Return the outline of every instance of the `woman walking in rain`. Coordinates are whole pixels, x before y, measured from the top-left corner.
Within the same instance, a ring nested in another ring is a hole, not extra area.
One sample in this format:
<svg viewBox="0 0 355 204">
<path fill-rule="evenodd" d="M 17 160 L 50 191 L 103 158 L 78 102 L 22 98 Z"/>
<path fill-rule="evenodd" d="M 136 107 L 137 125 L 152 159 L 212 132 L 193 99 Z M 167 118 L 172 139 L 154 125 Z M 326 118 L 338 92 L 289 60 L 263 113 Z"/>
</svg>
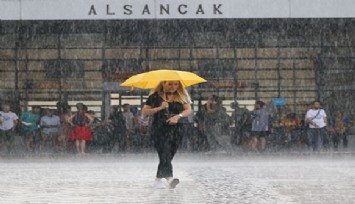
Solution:
<svg viewBox="0 0 355 204">
<path fill-rule="evenodd" d="M 189 95 L 182 85 L 180 81 L 162 81 L 152 92 L 146 102 L 146 104 L 143 108 L 143 113 L 146 115 L 153 115 L 153 119 L 151 133 L 151 137 L 154 143 L 154 145 L 159 157 L 159 163 L 156 178 L 154 185 L 157 188 L 175 188 L 178 183 L 179 185 L 179 179 L 173 177 L 173 168 L 171 163 L 174 156 L 182 139 L 182 135 L 184 124 L 188 122 L 187 116 L 191 113 L 191 100 Z"/>
</svg>

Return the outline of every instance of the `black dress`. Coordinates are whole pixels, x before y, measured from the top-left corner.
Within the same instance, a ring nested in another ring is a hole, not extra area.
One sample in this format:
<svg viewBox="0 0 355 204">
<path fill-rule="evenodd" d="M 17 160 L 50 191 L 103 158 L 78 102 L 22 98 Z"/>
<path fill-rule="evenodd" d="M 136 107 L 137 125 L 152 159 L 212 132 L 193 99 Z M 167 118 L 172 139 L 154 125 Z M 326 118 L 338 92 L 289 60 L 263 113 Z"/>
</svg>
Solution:
<svg viewBox="0 0 355 204">
<path fill-rule="evenodd" d="M 171 162 L 181 142 L 183 129 L 188 120 L 187 118 L 181 118 L 177 125 L 170 125 L 166 123 L 167 119 L 173 116 L 181 113 L 184 109 L 184 104 L 177 102 L 169 102 L 169 108 L 158 112 L 154 114 L 151 131 L 151 137 L 154 143 L 154 146 L 159 156 L 159 162 L 157 174 L 157 178 L 173 177 L 173 168 Z M 158 93 L 153 93 L 155 94 L 150 95 L 145 104 L 154 108 L 159 107 L 164 100 L 160 97 Z"/>
</svg>

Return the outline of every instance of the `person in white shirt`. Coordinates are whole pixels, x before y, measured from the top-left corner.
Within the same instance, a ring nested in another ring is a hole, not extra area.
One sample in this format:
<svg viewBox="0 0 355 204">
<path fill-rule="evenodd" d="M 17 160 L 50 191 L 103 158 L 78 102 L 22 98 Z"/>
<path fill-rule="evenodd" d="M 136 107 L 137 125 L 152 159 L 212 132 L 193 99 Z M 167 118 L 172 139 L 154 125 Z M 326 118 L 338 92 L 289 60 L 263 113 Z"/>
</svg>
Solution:
<svg viewBox="0 0 355 204">
<path fill-rule="evenodd" d="M 41 131 L 41 140 L 42 138 L 41 145 L 41 150 L 42 150 L 46 147 L 48 139 L 51 139 L 52 141 L 52 145 L 55 150 L 57 150 L 58 146 L 58 138 L 60 134 L 59 130 L 61 123 L 60 124 L 60 119 L 58 116 L 54 115 L 54 110 L 48 109 L 46 111 L 46 115 L 42 117 L 40 121 Z"/>
<path fill-rule="evenodd" d="M 18 117 L 15 113 L 11 112 L 11 108 L 9 104 L 4 104 L 3 103 L 2 108 L 3 111 L 0 111 L 0 149 L 2 149 L 3 145 L 6 145 L 8 153 L 9 152 L 11 152 L 14 143 L 15 133 L 15 128 L 17 124 Z"/>
<path fill-rule="evenodd" d="M 309 124 L 308 139 L 308 145 L 311 150 L 316 151 L 321 150 L 327 143 L 328 142 L 326 129 L 327 123 L 327 116 L 324 110 L 322 108 L 321 110 L 321 105 L 320 101 L 314 101 L 312 107 L 312 108 L 307 111 L 305 121 Z"/>
</svg>

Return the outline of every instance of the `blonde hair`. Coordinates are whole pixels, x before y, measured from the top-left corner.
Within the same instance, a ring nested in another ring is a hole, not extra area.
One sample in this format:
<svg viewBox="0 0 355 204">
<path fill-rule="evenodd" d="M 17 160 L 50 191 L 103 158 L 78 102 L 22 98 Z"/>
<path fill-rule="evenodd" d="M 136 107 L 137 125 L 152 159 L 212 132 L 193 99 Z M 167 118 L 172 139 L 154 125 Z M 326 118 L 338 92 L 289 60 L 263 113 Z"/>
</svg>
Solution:
<svg viewBox="0 0 355 204">
<path fill-rule="evenodd" d="M 190 96 L 180 81 L 178 81 L 179 83 L 179 87 L 178 87 L 176 96 L 174 97 L 174 101 L 185 104 L 185 103 L 190 104 L 192 103 Z M 160 94 L 164 94 L 163 85 L 163 83 L 165 83 L 168 81 L 161 81 L 158 86 L 155 88 L 151 90 L 150 95 L 156 93 Z"/>
</svg>

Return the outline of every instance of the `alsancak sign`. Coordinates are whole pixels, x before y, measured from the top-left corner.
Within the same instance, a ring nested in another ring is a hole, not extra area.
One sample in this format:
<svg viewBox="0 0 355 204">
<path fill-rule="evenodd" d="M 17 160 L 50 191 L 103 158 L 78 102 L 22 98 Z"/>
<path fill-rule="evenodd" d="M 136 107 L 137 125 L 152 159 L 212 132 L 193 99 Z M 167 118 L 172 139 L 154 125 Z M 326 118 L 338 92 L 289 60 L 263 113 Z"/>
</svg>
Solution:
<svg viewBox="0 0 355 204">
<path fill-rule="evenodd" d="M 210 16 L 213 12 L 213 15 L 223 15 L 222 8 L 223 4 L 215 4 L 207 6 L 201 4 L 190 6 L 190 9 L 188 4 L 181 4 L 172 6 L 171 4 L 158 4 L 158 8 L 154 5 L 147 4 L 141 5 L 136 8 L 131 4 L 125 4 L 120 7 L 116 8 L 110 4 L 106 4 L 106 8 L 102 10 L 101 5 L 97 6 L 96 4 L 92 4 L 88 13 L 89 16 L 96 16 L 103 13 L 105 15 L 111 16 L 119 15 L 118 12 L 122 12 L 125 16 L 135 15 L 136 12 L 143 17 L 152 17 L 152 16 L 156 17 L 156 15 L 169 17 L 171 15 L 175 16 L 180 15 L 186 15 L 190 14 L 201 15 L 207 15 L 207 11 Z M 101 8 L 98 12 L 97 7 Z"/>
<path fill-rule="evenodd" d="M 0 20 L 90 20 L 113 19 L 185 19 L 220 18 L 351 18 L 355 17 L 355 0 L 0 0 Z"/>
</svg>

